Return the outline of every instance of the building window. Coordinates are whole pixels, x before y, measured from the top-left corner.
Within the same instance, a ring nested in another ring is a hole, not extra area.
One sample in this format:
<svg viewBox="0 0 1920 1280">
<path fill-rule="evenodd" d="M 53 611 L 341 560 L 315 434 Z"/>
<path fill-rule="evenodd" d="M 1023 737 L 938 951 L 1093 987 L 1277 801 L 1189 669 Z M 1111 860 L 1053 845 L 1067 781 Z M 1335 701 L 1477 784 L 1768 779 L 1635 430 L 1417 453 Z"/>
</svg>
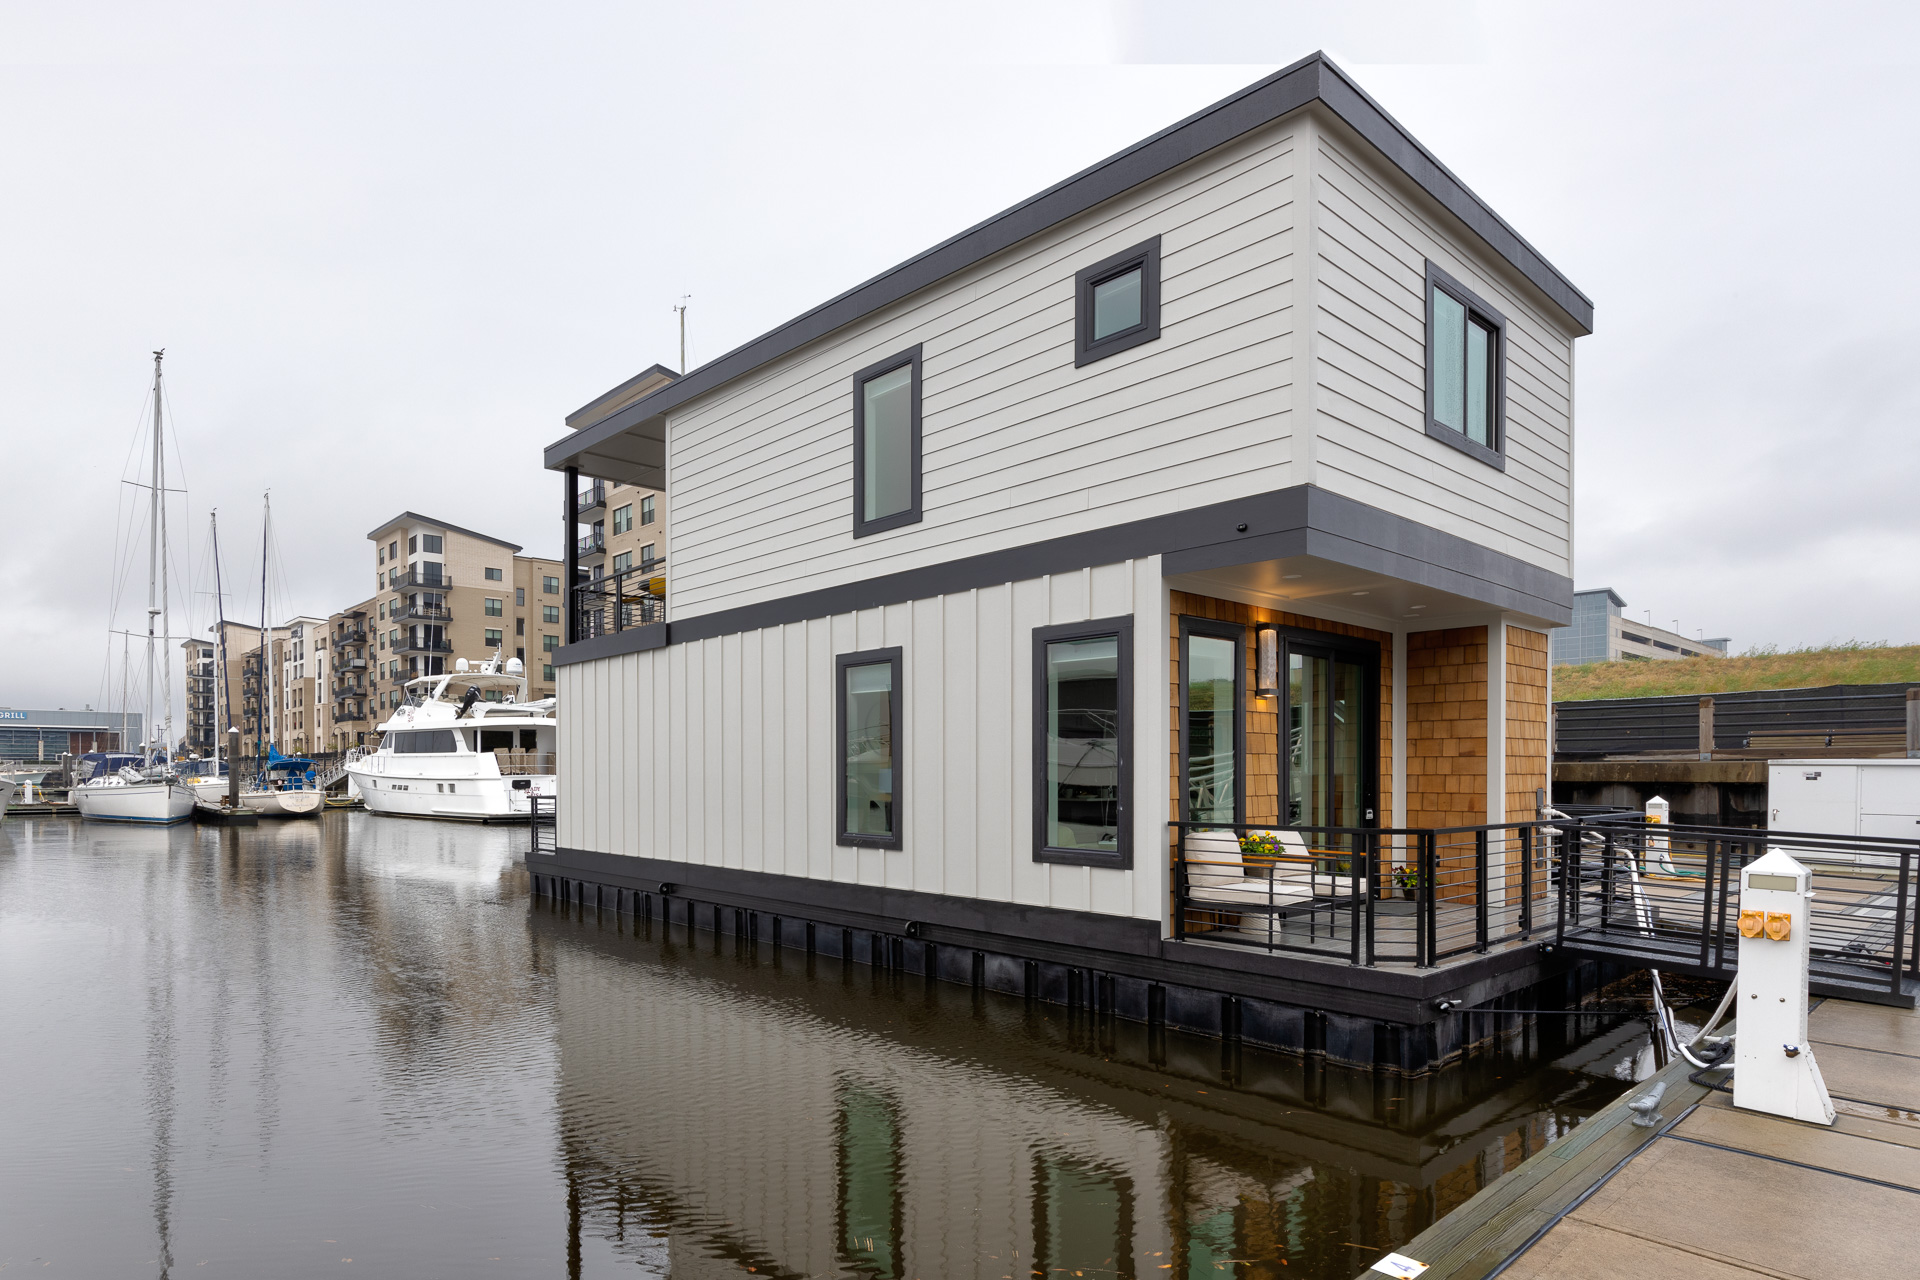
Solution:
<svg viewBox="0 0 1920 1280">
<path fill-rule="evenodd" d="M 1079 271 L 1076 276 L 1076 317 L 1075 364 L 1080 367 L 1160 337 L 1159 236 Z"/>
<path fill-rule="evenodd" d="M 612 533 L 619 534 L 629 531 L 633 526 L 633 506 L 629 504 L 616 509 L 613 514 L 612 525 Z"/>
<path fill-rule="evenodd" d="M 853 378 L 854 426 L 854 536 L 858 538 L 921 520 L 921 348 L 917 346 L 860 371 Z"/>
<path fill-rule="evenodd" d="M 1245 680 L 1245 631 L 1239 625 L 1183 616 L 1180 620 L 1180 722 L 1182 734 L 1179 793 L 1183 798 L 1182 821 L 1230 826 L 1243 821 L 1244 798 L 1240 781 L 1244 744 L 1244 701 L 1240 694 Z"/>
<path fill-rule="evenodd" d="M 558 606 L 547 605 L 542 607 L 542 622 L 548 624 L 558 624 L 560 620 L 560 611 Z"/>
<path fill-rule="evenodd" d="M 377 565 L 384 564 L 386 557 L 386 551 L 384 547 L 377 546 Z"/>
<path fill-rule="evenodd" d="M 1426 402 L 1427 434 L 1504 471 L 1504 317 L 1430 261 L 1426 265 L 1427 297 L 1426 327 L 1427 335 Z"/>
<path fill-rule="evenodd" d="M 552 682 L 554 679 L 554 666 L 550 663 L 544 663 L 542 680 L 546 682 Z"/>
<path fill-rule="evenodd" d="M 902 847 L 903 772 L 898 752 L 901 736 L 902 650 L 898 647 L 837 656 L 836 661 L 836 730 L 840 767 L 837 777 L 837 844 L 897 849 Z"/>
<path fill-rule="evenodd" d="M 526 654 L 525 647 L 518 647 L 515 655 L 517 659 L 524 663 Z"/>
<path fill-rule="evenodd" d="M 542 648 L 544 652 L 551 652 L 556 650 L 559 646 L 559 636 L 552 634 L 543 634 L 541 638 L 542 640 Z"/>
<path fill-rule="evenodd" d="M 484 598 L 484 616 L 497 617 L 503 616 L 504 601 L 499 598 Z"/>
<path fill-rule="evenodd" d="M 558 594 L 560 587 L 560 579 L 556 576 L 542 576 L 542 591 L 546 594 Z"/>
<path fill-rule="evenodd" d="M 1131 866 L 1130 813 L 1131 672 L 1130 617 L 1034 629 L 1034 860 L 1118 868 Z"/>
<path fill-rule="evenodd" d="M 441 535 L 421 535 L 421 549 L 424 553 L 433 554 L 443 554 L 443 540 Z"/>
<path fill-rule="evenodd" d="M 503 643 L 503 633 L 501 629 L 487 628 L 484 632 L 484 644 L 489 647 L 497 647 Z"/>
<path fill-rule="evenodd" d="M 491 581 L 503 581 L 503 573 L 501 569 L 488 567 L 484 571 L 486 580 Z"/>
<path fill-rule="evenodd" d="M 525 617 L 520 617 L 516 619 L 516 636 L 525 636 Z"/>
<path fill-rule="evenodd" d="M 419 550 L 419 537 L 417 535 L 409 537 L 408 542 L 409 555 L 417 554 Z"/>
<path fill-rule="evenodd" d="M 613 571 L 617 573 L 630 569 L 632 565 L 632 551 L 617 553 L 613 562 Z"/>
<path fill-rule="evenodd" d="M 640 504 L 641 510 L 640 521 L 641 525 L 649 525 L 655 522 L 656 514 L 655 499 L 652 495 L 642 496 Z"/>
<path fill-rule="evenodd" d="M 526 603 L 526 592 L 524 587 L 516 587 L 515 592 L 515 597 L 516 607 L 525 607 Z"/>
</svg>

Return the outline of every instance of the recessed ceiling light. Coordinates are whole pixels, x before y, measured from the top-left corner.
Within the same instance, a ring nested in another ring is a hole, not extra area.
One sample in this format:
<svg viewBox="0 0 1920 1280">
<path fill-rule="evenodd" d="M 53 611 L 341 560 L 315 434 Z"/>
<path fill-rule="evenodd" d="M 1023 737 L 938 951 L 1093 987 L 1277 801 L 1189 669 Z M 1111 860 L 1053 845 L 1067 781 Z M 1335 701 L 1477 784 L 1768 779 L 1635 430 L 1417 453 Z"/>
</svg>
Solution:
<svg viewBox="0 0 1920 1280">
<path fill-rule="evenodd" d="M 1423 604 L 1414 604 L 1409 606 L 1409 608 L 1417 610 L 1426 608 L 1427 606 Z"/>
<path fill-rule="evenodd" d="M 1283 579 L 1288 580 L 1295 580 L 1299 579 L 1304 575 L 1297 573 L 1292 574 L 1287 574 L 1283 575 Z"/>
<path fill-rule="evenodd" d="M 1351 593 L 1352 595 L 1357 597 L 1362 596 L 1366 596 L 1371 593 L 1368 591 L 1356 591 Z"/>
</svg>

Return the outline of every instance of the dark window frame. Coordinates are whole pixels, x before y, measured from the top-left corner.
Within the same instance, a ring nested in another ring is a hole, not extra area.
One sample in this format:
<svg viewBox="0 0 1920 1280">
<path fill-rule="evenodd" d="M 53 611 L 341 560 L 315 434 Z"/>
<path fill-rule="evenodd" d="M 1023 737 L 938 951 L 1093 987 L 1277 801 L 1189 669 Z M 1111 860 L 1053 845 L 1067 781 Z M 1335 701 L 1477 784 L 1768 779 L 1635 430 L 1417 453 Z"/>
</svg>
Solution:
<svg viewBox="0 0 1920 1280">
<path fill-rule="evenodd" d="M 1506 469 L 1507 422 L 1506 417 L 1506 376 L 1507 320 L 1504 315 L 1431 260 L 1425 262 L 1425 284 L 1424 303 L 1425 333 L 1423 337 L 1425 372 L 1424 417 L 1426 435 L 1502 471 Z M 1436 290 L 1443 292 L 1468 309 L 1469 325 L 1476 316 L 1493 331 L 1491 431 L 1494 443 L 1490 448 L 1439 422 L 1435 416 L 1435 348 L 1431 338 L 1434 322 L 1433 298 Z"/>
<path fill-rule="evenodd" d="M 839 846 L 898 850 L 904 847 L 905 812 L 903 710 L 904 647 L 896 646 L 836 655 L 834 681 L 835 716 L 834 759 L 835 779 L 835 843 Z M 885 836 L 846 832 L 847 751 L 846 674 L 848 667 L 891 664 L 890 730 L 893 749 L 893 835 Z"/>
<path fill-rule="evenodd" d="M 1279 736 L 1278 770 L 1280 825 L 1287 825 L 1286 807 L 1291 793 L 1292 758 L 1288 746 L 1288 722 L 1290 659 L 1293 652 L 1313 653 L 1334 658 L 1355 661 L 1361 666 L 1365 707 L 1361 725 L 1362 790 L 1360 810 L 1374 814 L 1371 820 L 1362 819 L 1362 827 L 1385 826 L 1380 817 L 1382 671 L 1384 666 L 1381 642 L 1364 637 L 1263 622 L 1278 632 L 1278 693 L 1276 700 Z"/>
<path fill-rule="evenodd" d="M 1081 270 L 1075 276 L 1075 366 L 1080 367 L 1158 339 L 1160 335 L 1160 257 L 1161 237 L 1157 236 Z M 1142 323 L 1097 341 L 1092 336 L 1094 316 L 1093 291 L 1096 286 L 1123 274 L 1138 265 L 1142 272 Z"/>
<path fill-rule="evenodd" d="M 852 378 L 854 464 L 852 489 L 853 537 L 857 539 L 922 521 L 922 345 L 916 345 L 860 370 Z M 863 518 L 863 501 L 866 458 L 864 440 L 864 386 L 867 381 L 907 366 L 911 366 L 910 389 L 910 504 L 907 509 L 871 520 Z"/>
<path fill-rule="evenodd" d="M 1032 741 L 1033 862 L 1132 870 L 1133 861 L 1133 759 L 1134 674 L 1132 648 L 1133 614 L 1087 621 L 1033 628 Z M 1108 852 L 1052 846 L 1047 843 L 1047 645 L 1062 641 L 1117 636 L 1118 685 L 1116 699 L 1118 770 L 1118 807 L 1115 851 Z"/>
<path fill-rule="evenodd" d="M 1179 618 L 1179 720 L 1177 731 L 1179 769 L 1178 774 L 1178 809 L 1182 822 L 1191 820 L 1188 811 L 1190 750 L 1187 739 L 1190 683 L 1188 640 L 1194 635 L 1230 640 L 1234 643 L 1236 706 L 1233 718 L 1235 786 L 1234 824 L 1245 824 L 1246 797 L 1247 635 L 1243 625 L 1181 614 Z"/>
</svg>

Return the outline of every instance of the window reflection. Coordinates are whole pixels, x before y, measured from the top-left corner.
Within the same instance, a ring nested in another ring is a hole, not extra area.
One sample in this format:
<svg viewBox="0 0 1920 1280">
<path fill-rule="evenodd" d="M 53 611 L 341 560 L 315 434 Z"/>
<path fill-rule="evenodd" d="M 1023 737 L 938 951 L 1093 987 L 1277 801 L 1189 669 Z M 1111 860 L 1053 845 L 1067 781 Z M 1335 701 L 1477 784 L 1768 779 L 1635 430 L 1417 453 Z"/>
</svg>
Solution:
<svg viewBox="0 0 1920 1280">
<path fill-rule="evenodd" d="M 1046 647 L 1047 715 L 1046 844 L 1055 848 L 1117 851 L 1119 828 L 1119 640 L 1115 635 L 1048 643 Z"/>
<path fill-rule="evenodd" d="M 896 1105 L 884 1093 L 866 1086 L 843 1081 L 838 1089 L 838 1194 L 839 1248 L 843 1264 L 860 1275 L 882 1278 L 900 1277 L 900 1240 L 902 1223 L 900 1137 Z"/>
<path fill-rule="evenodd" d="M 1195 634 L 1187 636 L 1187 821 L 1231 824 L 1235 821 L 1237 787 L 1235 717 L 1240 702 L 1237 696 L 1236 645 L 1232 640 Z"/>
<path fill-rule="evenodd" d="M 1132 1277 L 1136 1274 L 1134 1262 L 1132 1186 L 1127 1179 L 1086 1162 L 1062 1156 L 1043 1155 L 1036 1158 L 1034 1180 L 1034 1272 L 1041 1275 L 1078 1274 Z"/>
</svg>

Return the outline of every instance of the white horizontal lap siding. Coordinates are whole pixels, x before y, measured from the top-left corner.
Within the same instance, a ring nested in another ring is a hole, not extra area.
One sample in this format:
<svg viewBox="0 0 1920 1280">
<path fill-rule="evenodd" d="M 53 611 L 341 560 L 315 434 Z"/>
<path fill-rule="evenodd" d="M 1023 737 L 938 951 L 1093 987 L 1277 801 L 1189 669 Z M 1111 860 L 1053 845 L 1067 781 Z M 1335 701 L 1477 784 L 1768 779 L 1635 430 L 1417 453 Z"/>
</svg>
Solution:
<svg viewBox="0 0 1920 1280">
<path fill-rule="evenodd" d="M 567 847 L 960 897 L 1160 920 L 1165 898 L 1166 599 L 1158 558 L 1148 558 L 699 641 L 635 655 L 569 665 L 558 672 L 563 726 L 561 843 Z M 1054 624 L 1124 616 L 1133 617 L 1133 871 L 1037 864 L 1032 857 L 1033 631 Z M 901 770 L 905 836 L 901 850 L 854 849 L 836 844 L 835 656 L 897 646 L 903 650 Z"/>
<path fill-rule="evenodd" d="M 670 420 L 675 615 L 680 618 L 1137 519 L 1178 506 L 1215 502 L 1286 485 L 1292 458 L 1296 153 L 1291 125 L 1283 123 L 1239 141 L 695 402 Z M 917 343 L 923 350 L 923 521 L 856 542 L 852 537 L 852 373 Z M 1074 276 L 1079 269 L 1154 235 L 1161 236 L 1161 339 L 1077 370 L 1073 364 Z"/>
<path fill-rule="evenodd" d="M 1569 572 L 1571 551 L 1572 335 L 1506 273 L 1489 269 L 1486 251 L 1445 227 L 1445 219 L 1331 131 L 1315 130 L 1312 191 L 1314 295 L 1313 464 L 1309 482 L 1563 574 Z M 1425 435 L 1425 263 L 1430 258 L 1506 315 L 1506 471 L 1500 471 Z"/>
</svg>

